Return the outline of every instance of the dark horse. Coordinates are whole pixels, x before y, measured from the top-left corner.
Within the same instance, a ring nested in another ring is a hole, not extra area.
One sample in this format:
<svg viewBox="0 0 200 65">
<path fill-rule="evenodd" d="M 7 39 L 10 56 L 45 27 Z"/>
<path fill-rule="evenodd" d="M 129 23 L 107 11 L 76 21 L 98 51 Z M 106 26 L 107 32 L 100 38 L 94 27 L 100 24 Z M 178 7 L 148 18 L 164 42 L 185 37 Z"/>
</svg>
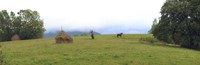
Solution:
<svg viewBox="0 0 200 65">
<path fill-rule="evenodd" d="M 117 34 L 117 37 L 122 37 L 123 33 L 119 33 L 121 34 Z"/>
</svg>

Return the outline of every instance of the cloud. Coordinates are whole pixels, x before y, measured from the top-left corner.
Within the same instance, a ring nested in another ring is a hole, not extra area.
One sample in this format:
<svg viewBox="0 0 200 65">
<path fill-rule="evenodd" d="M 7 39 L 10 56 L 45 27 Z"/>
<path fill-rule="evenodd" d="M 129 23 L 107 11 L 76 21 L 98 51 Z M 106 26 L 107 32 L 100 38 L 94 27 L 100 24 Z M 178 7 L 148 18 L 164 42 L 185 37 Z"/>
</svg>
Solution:
<svg viewBox="0 0 200 65">
<path fill-rule="evenodd" d="M 53 29 L 60 29 L 60 27 L 62 27 L 68 30 L 87 30 L 91 29 L 98 30 L 105 29 L 109 29 L 101 33 L 106 33 L 117 32 L 121 30 L 123 30 L 130 33 L 141 33 L 145 32 L 142 30 L 149 31 L 146 29 L 150 29 L 152 22 L 154 18 L 158 18 L 160 16 L 159 12 L 161 7 L 165 1 L 166 0 L 2 0 L 0 6 L 0 10 L 6 9 L 6 10 L 18 12 L 21 9 L 30 9 L 38 11 L 40 13 L 41 17 L 44 21 L 45 28 L 48 30 Z"/>
</svg>

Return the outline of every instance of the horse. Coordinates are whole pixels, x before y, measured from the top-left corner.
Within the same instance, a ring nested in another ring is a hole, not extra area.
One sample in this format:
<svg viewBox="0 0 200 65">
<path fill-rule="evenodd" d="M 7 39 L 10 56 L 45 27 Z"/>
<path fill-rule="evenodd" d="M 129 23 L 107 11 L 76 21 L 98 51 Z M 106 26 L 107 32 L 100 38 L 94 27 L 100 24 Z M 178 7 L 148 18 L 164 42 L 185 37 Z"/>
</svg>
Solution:
<svg viewBox="0 0 200 65">
<path fill-rule="evenodd" d="M 117 33 L 117 37 L 122 37 L 123 33 L 119 33 L 118 35 Z"/>
</svg>

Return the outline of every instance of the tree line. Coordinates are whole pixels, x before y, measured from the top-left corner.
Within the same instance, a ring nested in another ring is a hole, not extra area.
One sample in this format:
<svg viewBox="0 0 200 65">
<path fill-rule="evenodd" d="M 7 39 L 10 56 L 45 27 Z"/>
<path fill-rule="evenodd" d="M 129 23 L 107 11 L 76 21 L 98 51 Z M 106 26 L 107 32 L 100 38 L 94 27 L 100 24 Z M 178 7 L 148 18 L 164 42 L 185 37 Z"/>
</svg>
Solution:
<svg viewBox="0 0 200 65">
<path fill-rule="evenodd" d="M 156 38 L 162 41 L 173 44 L 178 44 L 182 47 L 196 49 L 200 49 L 200 0 L 167 0 L 164 4 L 161 9 L 161 16 L 158 24 L 154 25 L 154 28 L 152 32 L 155 38 Z"/>
<path fill-rule="evenodd" d="M 29 9 L 25 9 L 27 10 L 20 10 L 19 12 L 15 13 L 13 11 L 9 12 L 6 10 L 4 10 L 0 11 L 0 41 L 10 41 L 12 36 L 17 34 L 20 38 L 21 39 L 23 40 L 30 39 L 42 38 L 43 34 L 43 33 L 45 30 L 43 23 L 43 20 L 40 19 L 40 16 L 38 12 L 37 11 L 33 11 Z"/>
</svg>

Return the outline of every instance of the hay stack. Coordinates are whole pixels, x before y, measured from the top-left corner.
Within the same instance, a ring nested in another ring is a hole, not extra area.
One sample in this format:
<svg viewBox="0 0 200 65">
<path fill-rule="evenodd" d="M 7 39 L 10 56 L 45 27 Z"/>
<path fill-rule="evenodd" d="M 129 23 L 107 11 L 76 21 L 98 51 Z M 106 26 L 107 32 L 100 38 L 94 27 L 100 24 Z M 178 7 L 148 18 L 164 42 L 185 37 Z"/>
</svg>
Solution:
<svg viewBox="0 0 200 65">
<path fill-rule="evenodd" d="M 61 30 L 55 38 L 57 44 L 64 43 L 72 43 L 73 41 L 73 39 L 66 33 L 62 30 Z"/>
<path fill-rule="evenodd" d="M 19 35 L 16 34 L 11 37 L 11 41 L 13 41 L 20 40 L 20 39 Z"/>
</svg>

